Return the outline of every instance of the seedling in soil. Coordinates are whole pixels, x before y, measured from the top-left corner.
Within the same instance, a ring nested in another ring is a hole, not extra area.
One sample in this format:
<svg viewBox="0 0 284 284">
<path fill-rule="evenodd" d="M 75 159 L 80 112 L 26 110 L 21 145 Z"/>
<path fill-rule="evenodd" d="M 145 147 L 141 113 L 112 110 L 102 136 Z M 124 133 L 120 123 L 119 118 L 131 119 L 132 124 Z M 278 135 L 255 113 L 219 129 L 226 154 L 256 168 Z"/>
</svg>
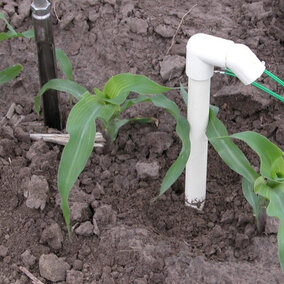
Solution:
<svg viewBox="0 0 284 284">
<path fill-rule="evenodd" d="M 172 117 L 176 120 L 176 132 L 182 143 L 182 147 L 177 159 L 168 170 L 163 180 L 160 190 L 160 195 L 164 193 L 174 183 L 184 170 L 188 159 L 190 150 L 189 133 L 189 125 L 187 119 L 181 115 L 177 106 L 174 102 L 165 97 L 162 93 L 169 91 L 171 89 L 162 86 L 141 75 L 136 75 L 125 73 L 111 77 L 105 85 L 103 91 L 95 88 L 93 94 L 83 87 L 70 80 L 53 79 L 44 85 L 36 99 L 35 104 L 36 111 L 39 112 L 39 99 L 47 90 L 52 89 L 69 93 L 78 100 L 77 104 L 73 107 L 68 117 L 66 129 L 70 135 L 70 139 L 63 151 L 58 172 L 58 187 L 61 198 L 61 206 L 67 227 L 70 234 L 70 222 L 68 202 L 69 193 L 77 178 L 83 170 L 92 151 L 95 138 L 96 128 L 95 120 L 100 120 L 109 136 L 112 142 L 116 139 L 120 127 L 131 121 L 146 122 L 150 122 L 152 119 L 144 118 L 120 119 L 121 113 L 131 106 L 138 103 L 151 103 L 168 111 Z M 137 97 L 133 99 L 127 99 L 131 92 L 138 93 Z"/>
<path fill-rule="evenodd" d="M 207 135 L 210 142 L 223 160 L 231 169 L 242 176 L 242 188 L 244 196 L 252 207 L 257 223 L 257 227 L 261 232 L 265 224 L 265 209 L 268 216 L 279 218 L 280 222 L 278 233 L 278 245 L 280 264 L 284 273 L 284 165 L 283 152 L 265 137 L 255 132 L 249 131 L 239 133 L 228 136 L 228 132 L 222 122 L 218 120 L 213 111 L 210 111 L 209 121 L 207 131 Z M 240 140 L 246 143 L 250 148 L 256 152 L 260 159 L 260 169 L 258 174 L 251 166 L 245 156 L 232 141 L 231 138 Z"/>
<path fill-rule="evenodd" d="M 0 15 L 0 19 L 4 21 L 6 24 L 9 31 L 7 32 L 1 32 L 0 35 L 0 42 L 8 39 L 22 37 L 29 38 L 33 38 L 34 34 L 33 30 L 29 30 L 22 33 L 20 33 L 16 32 L 13 28 L 8 22 L 5 17 L 1 12 Z M 0 86 L 5 83 L 13 79 L 19 75 L 23 68 L 21 64 L 16 64 L 4 69 L 0 71 Z"/>
</svg>

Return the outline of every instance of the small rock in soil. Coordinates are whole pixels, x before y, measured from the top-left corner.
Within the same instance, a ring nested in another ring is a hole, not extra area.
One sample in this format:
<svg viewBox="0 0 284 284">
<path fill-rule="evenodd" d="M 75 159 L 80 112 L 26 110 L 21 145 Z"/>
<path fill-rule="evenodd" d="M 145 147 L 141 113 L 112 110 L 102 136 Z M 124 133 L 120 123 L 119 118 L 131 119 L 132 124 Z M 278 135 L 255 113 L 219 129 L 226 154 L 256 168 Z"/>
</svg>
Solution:
<svg viewBox="0 0 284 284">
<path fill-rule="evenodd" d="M 83 268 L 83 262 L 81 260 L 77 259 L 75 261 L 74 259 L 73 265 L 73 269 L 75 270 L 79 270 L 80 272 Z"/>
<path fill-rule="evenodd" d="M 89 254 L 90 256 L 91 251 L 90 247 L 88 245 L 84 244 L 83 245 L 80 249 L 78 257 L 81 259 L 83 259 L 87 257 Z"/>
<path fill-rule="evenodd" d="M 31 0 L 27 0 L 25 1 L 21 1 L 18 7 L 18 12 L 21 18 L 24 19 L 29 16 L 31 8 Z"/>
<path fill-rule="evenodd" d="M 235 244 L 236 248 L 242 248 L 240 249 L 246 248 L 249 244 L 249 239 L 247 235 L 239 233 L 237 233 L 235 239 Z"/>
<path fill-rule="evenodd" d="M 35 158 L 36 158 L 41 154 L 47 153 L 49 150 L 48 146 L 47 145 L 43 140 L 39 140 L 32 144 L 29 150 L 26 155 L 26 158 L 31 161 L 32 160 Z"/>
<path fill-rule="evenodd" d="M 279 220 L 279 219 L 274 218 L 267 216 L 266 220 L 265 231 L 266 234 L 277 234 L 279 226 L 280 221 Z"/>
<path fill-rule="evenodd" d="M 268 107 L 271 101 L 271 99 L 265 94 L 263 92 L 252 86 L 245 86 L 241 83 L 237 83 L 236 85 L 232 86 L 225 86 L 218 91 L 218 92 L 214 94 L 215 103 L 218 105 L 222 105 L 225 103 L 231 108 L 235 110 L 239 110 L 242 116 L 251 115 L 256 112 L 264 109 Z"/>
<path fill-rule="evenodd" d="M 151 144 L 151 151 L 155 153 L 161 154 L 164 151 L 168 149 L 169 149 L 173 142 L 173 138 L 168 134 L 165 132 L 153 132 L 146 135 L 146 141 L 150 146 Z"/>
<path fill-rule="evenodd" d="M 221 218 L 221 223 L 228 224 L 232 223 L 232 222 L 234 219 L 234 211 L 228 210 L 225 212 L 224 213 Z"/>
<path fill-rule="evenodd" d="M 50 281 L 56 282 L 60 281 L 64 281 L 66 277 L 66 271 L 70 269 L 70 265 L 66 262 L 63 260 L 59 258 L 54 254 L 49 254 L 47 255 L 43 254 L 42 256 L 41 254 L 39 261 L 39 265 L 40 275 L 44 278 Z"/>
<path fill-rule="evenodd" d="M 21 254 L 21 258 L 23 262 L 26 267 L 29 267 L 34 265 L 36 261 L 36 257 L 32 255 L 30 250 L 26 250 L 25 252 Z"/>
<path fill-rule="evenodd" d="M 100 231 L 97 224 L 96 220 L 93 218 L 93 233 L 97 236 L 101 235 L 100 234 Z"/>
<path fill-rule="evenodd" d="M 73 270 L 69 270 L 67 271 L 66 284 L 82 284 L 83 282 L 83 273 L 79 271 Z"/>
<path fill-rule="evenodd" d="M 171 26 L 165 25 L 159 24 L 161 25 L 156 26 L 154 29 L 156 33 L 165 38 L 172 38 L 174 36 L 175 32 L 175 31 Z"/>
<path fill-rule="evenodd" d="M 130 15 L 134 10 L 134 4 L 132 3 L 128 3 L 124 5 L 122 5 L 121 9 L 121 13 L 124 19 L 125 18 L 126 18 L 130 16 Z"/>
<path fill-rule="evenodd" d="M 75 229 L 75 233 L 78 235 L 87 236 L 91 236 L 93 233 L 93 227 L 94 227 L 92 223 L 89 221 L 85 221 L 87 222 L 81 223 L 79 227 Z"/>
<path fill-rule="evenodd" d="M 3 258 L 7 256 L 8 252 L 8 248 L 3 245 L 0 245 L 0 257 L 4 257 Z"/>
<path fill-rule="evenodd" d="M 159 177 L 159 173 L 160 167 L 158 163 L 159 162 L 153 161 L 155 162 L 137 162 L 136 166 L 135 166 L 137 173 L 138 177 L 142 179 L 149 178 L 155 179 Z"/>
<path fill-rule="evenodd" d="M 89 219 L 91 216 L 91 211 L 88 203 L 80 202 L 70 202 L 70 220 L 76 222 L 81 222 L 89 220 Z"/>
<path fill-rule="evenodd" d="M 63 240 L 63 237 L 62 232 L 60 226 L 56 223 L 54 223 L 43 230 L 41 237 L 41 242 L 43 243 L 47 243 L 51 248 L 56 250 L 61 249 Z"/>
<path fill-rule="evenodd" d="M 27 185 L 27 187 L 23 195 L 27 198 L 26 202 L 26 206 L 29 208 L 33 209 L 39 209 L 43 210 L 45 208 L 48 197 L 47 194 L 49 190 L 49 187 L 47 181 L 44 177 L 40 176 L 33 175 Z"/>
<path fill-rule="evenodd" d="M 74 14 L 72 13 L 66 13 L 62 18 L 59 24 L 60 25 L 60 29 L 64 29 L 63 30 L 69 27 L 69 26 L 73 20 L 74 18 Z"/>
<path fill-rule="evenodd" d="M 160 64 L 161 69 L 160 70 L 160 74 L 164 81 L 179 77 L 183 72 L 184 70 L 186 61 L 184 57 L 177 55 L 167 55 L 169 56 L 165 56 L 163 60 Z"/>
<path fill-rule="evenodd" d="M 93 195 L 95 199 L 101 199 L 101 197 L 105 194 L 104 189 L 99 183 L 96 183 L 96 186 L 94 187 L 92 191 L 92 195 Z"/>
<path fill-rule="evenodd" d="M 115 224 L 116 222 L 117 217 L 117 213 L 114 211 L 110 205 L 102 205 L 95 210 L 95 213 L 93 217 L 93 221 L 94 225 L 96 223 L 99 229 L 103 229 L 104 228 L 108 225 L 111 224 Z"/>
<path fill-rule="evenodd" d="M 131 31 L 138 34 L 147 34 L 148 24 L 146 20 L 134 18 L 131 18 L 127 20 L 129 26 Z"/>
</svg>

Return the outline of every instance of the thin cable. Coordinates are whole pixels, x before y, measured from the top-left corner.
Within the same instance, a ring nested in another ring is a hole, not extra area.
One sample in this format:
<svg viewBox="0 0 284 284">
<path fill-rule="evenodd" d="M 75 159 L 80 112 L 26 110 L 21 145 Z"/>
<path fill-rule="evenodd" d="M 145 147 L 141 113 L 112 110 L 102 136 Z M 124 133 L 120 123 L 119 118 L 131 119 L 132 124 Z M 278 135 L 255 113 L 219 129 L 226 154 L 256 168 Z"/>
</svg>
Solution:
<svg viewBox="0 0 284 284">
<path fill-rule="evenodd" d="M 283 87 L 284 87 L 284 82 L 279 78 L 275 75 L 271 73 L 271 72 L 266 69 L 264 72 L 264 73 L 278 83 Z"/>
<path fill-rule="evenodd" d="M 260 84 L 256 82 L 252 82 L 254 83 L 250 84 L 258 88 L 272 96 L 278 99 L 284 103 L 284 98 L 276 93 L 267 88 Z"/>
<path fill-rule="evenodd" d="M 277 99 L 284 103 L 284 98 L 276 93 L 267 88 L 260 84 L 256 82 L 254 82 L 250 85 L 252 85 L 267 93 Z M 226 69 L 226 71 L 219 71 L 219 73 L 224 74 L 235 77 L 237 76 L 231 71 L 232 70 Z M 282 83 L 280 83 L 277 81 L 280 85 L 283 83 L 280 79 L 271 73 L 274 76 L 279 80 L 282 82 Z M 270 73 L 269 71 L 265 70 L 266 71 Z M 273 79 L 276 81 L 274 78 Z"/>
</svg>

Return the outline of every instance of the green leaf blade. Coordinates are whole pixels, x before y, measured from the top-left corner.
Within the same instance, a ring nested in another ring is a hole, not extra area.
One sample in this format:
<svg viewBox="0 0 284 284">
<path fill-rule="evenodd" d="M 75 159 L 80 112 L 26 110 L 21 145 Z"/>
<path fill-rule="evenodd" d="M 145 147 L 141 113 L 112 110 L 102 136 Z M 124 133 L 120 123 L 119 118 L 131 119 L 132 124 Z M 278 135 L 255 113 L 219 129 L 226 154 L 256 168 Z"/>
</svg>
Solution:
<svg viewBox="0 0 284 284">
<path fill-rule="evenodd" d="M 270 201 L 267 207 L 267 213 L 269 216 L 278 218 L 280 221 L 280 225 L 278 229 L 277 240 L 278 238 L 278 254 L 283 274 L 284 272 L 284 183 L 279 184 L 272 188 L 265 181 L 263 177 L 260 177 L 255 184 L 255 191 L 259 194 Z"/>
<path fill-rule="evenodd" d="M 62 71 L 68 80 L 73 81 L 73 76 L 72 65 L 68 57 L 64 51 L 58 48 L 56 48 L 56 59 L 61 68 Z"/>
<path fill-rule="evenodd" d="M 105 107 L 99 103 L 96 97 L 87 92 L 81 99 L 72 109 L 68 118 L 66 129 L 70 136 L 70 138 L 63 151 L 58 172 L 58 187 L 61 198 L 62 209 L 69 232 L 70 232 L 70 225 L 68 201 L 68 197 L 71 189 L 81 172 L 82 172 L 93 149 L 94 142 L 95 138 L 96 128 L 95 122 L 96 118 L 106 118 L 112 114 L 115 108 L 112 106 Z"/>
<path fill-rule="evenodd" d="M 114 76 L 109 79 L 105 85 L 103 92 L 109 103 L 115 104 L 119 105 L 123 103 L 131 91 L 140 94 L 160 94 L 166 92 L 171 89 L 160 85 L 149 79 L 145 76 L 141 75 L 137 75 L 126 73 L 122 73 L 124 74 L 119 74 Z"/>
<path fill-rule="evenodd" d="M 168 170 L 164 178 L 163 179 L 162 184 L 160 190 L 159 196 L 166 192 L 178 178 L 182 173 L 185 167 L 189 157 L 190 151 L 189 129 L 189 125 L 188 120 L 181 115 L 177 106 L 174 102 L 168 99 L 163 95 L 159 94 L 154 96 L 149 97 L 149 99 L 155 106 L 160 107 L 168 111 L 173 117 L 176 121 L 176 132 L 180 139 L 182 143 L 182 147 L 178 157 Z"/>
<path fill-rule="evenodd" d="M 22 70 L 23 69 L 22 65 L 18 64 L 11 66 L 5 69 L 0 71 L 0 86 L 5 83 L 6 83 L 11 80 L 18 76 Z"/>
<path fill-rule="evenodd" d="M 245 131 L 247 132 L 236 133 L 238 134 L 231 135 L 231 137 L 238 139 L 248 144 L 248 146 L 254 150 L 258 155 L 260 158 L 261 163 L 260 166 L 260 171 L 261 175 L 267 178 L 272 179 L 273 179 L 273 175 L 271 171 L 273 165 L 276 160 L 282 157 L 282 151 L 265 137 L 258 133 L 250 131 Z"/>
<path fill-rule="evenodd" d="M 88 93 L 88 90 L 78 84 L 74 82 L 69 80 L 57 79 L 53 79 L 49 81 L 41 88 L 41 89 L 38 95 L 36 96 L 35 101 L 35 109 L 37 113 L 39 113 L 40 107 L 39 101 L 41 96 L 48 90 L 50 89 L 54 89 L 58 91 L 65 92 L 70 94 L 79 100 L 83 97 L 84 94 Z"/>
<path fill-rule="evenodd" d="M 210 108 L 209 115 L 209 119 L 207 129 L 207 136 L 210 142 L 214 148 L 226 164 L 234 171 L 242 176 L 251 183 L 254 183 L 255 179 L 258 178 L 258 174 L 254 171 L 249 162 L 242 152 L 232 141 L 229 137 L 228 133 L 223 123 L 219 120 Z"/>
</svg>

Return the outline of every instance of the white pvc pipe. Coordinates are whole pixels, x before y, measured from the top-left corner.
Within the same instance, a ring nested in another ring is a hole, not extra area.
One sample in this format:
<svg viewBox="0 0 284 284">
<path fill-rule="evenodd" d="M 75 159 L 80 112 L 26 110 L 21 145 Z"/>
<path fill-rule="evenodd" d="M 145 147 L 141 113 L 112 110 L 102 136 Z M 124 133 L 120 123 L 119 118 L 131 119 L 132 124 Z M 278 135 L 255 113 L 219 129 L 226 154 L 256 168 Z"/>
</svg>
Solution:
<svg viewBox="0 0 284 284">
<path fill-rule="evenodd" d="M 207 123 L 208 123 L 210 92 L 210 79 L 202 81 L 197 81 L 189 78 L 188 89 L 188 106 L 187 113 L 190 126 L 190 130 L 191 152 L 186 169 L 186 178 L 185 182 L 186 194 L 185 193 L 186 199 L 185 201 L 187 205 L 194 207 L 198 209 L 202 209 L 204 204 L 206 187 L 207 164 L 208 140 L 206 134 Z"/>
<path fill-rule="evenodd" d="M 214 66 L 231 69 L 242 82 L 246 85 L 250 84 L 262 75 L 266 67 L 261 62 L 249 48 L 242 44 L 236 44 L 232 41 L 204 34 L 196 34 L 190 38 L 187 44 L 187 52 L 186 73 L 189 78 L 188 101 L 188 119 L 190 127 L 191 153 L 186 168 L 185 199 L 186 204 L 195 208 L 202 209 L 205 201 L 206 191 L 207 162 L 208 142 L 206 135 L 206 130 L 208 121 L 210 94 L 210 80 L 214 72 Z"/>
</svg>

